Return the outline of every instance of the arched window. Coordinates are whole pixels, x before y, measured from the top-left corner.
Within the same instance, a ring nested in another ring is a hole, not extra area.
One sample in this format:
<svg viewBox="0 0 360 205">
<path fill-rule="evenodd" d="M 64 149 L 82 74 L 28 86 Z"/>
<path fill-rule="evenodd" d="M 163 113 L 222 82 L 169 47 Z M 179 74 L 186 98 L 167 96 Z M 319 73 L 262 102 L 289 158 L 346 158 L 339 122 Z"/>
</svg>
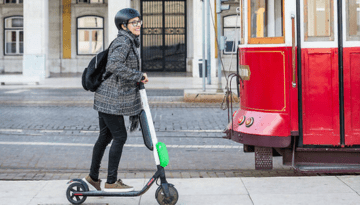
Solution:
<svg viewBox="0 0 360 205">
<path fill-rule="evenodd" d="M 103 51 L 104 39 L 104 20 L 102 17 L 94 16 L 83 16 L 85 17 L 81 17 L 77 18 L 77 53 L 78 55 L 95 54 L 100 52 Z"/>
<path fill-rule="evenodd" d="M 226 39 L 225 43 L 226 47 L 224 51 L 224 54 L 236 53 L 236 49 L 237 45 L 240 44 L 241 37 L 240 20 L 241 20 L 240 16 L 234 15 L 229 15 L 231 16 L 226 16 L 222 19 L 224 19 L 224 24 L 223 28 L 224 32 L 224 37 L 225 35 Z M 235 45 L 236 39 L 236 34 L 237 36 L 238 44 L 236 44 Z"/>
<path fill-rule="evenodd" d="M 23 54 L 23 17 L 21 16 L 14 16 L 12 17 L 8 17 L 4 19 L 4 39 L 5 55 L 19 55 Z"/>
</svg>

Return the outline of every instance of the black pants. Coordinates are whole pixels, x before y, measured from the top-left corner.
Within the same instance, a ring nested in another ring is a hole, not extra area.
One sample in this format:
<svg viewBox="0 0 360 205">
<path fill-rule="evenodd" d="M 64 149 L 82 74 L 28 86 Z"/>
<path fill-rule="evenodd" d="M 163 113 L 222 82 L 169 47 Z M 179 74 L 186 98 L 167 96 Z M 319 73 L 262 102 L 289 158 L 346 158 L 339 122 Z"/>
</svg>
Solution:
<svg viewBox="0 0 360 205">
<path fill-rule="evenodd" d="M 90 177 L 95 180 L 98 179 L 100 166 L 103 155 L 108 144 L 113 140 L 109 153 L 108 170 L 107 183 L 115 183 L 117 179 L 117 173 L 123 147 L 127 139 L 127 133 L 125 125 L 124 118 L 122 115 L 115 115 L 107 114 L 99 112 L 99 119 L 100 133 L 97 141 L 94 146 L 93 150 L 91 166 L 90 171 Z"/>
</svg>

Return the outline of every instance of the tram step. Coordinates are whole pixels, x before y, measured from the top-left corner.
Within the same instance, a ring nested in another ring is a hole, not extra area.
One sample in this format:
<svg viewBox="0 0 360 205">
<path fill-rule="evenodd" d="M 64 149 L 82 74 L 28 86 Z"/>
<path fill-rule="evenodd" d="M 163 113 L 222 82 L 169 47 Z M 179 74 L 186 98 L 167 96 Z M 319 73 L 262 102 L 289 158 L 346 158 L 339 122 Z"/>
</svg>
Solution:
<svg viewBox="0 0 360 205">
<path fill-rule="evenodd" d="M 331 152 L 360 152 L 360 148 L 347 148 L 349 147 L 345 148 L 304 148 L 298 147 L 300 148 L 296 148 L 296 152 L 328 152 L 326 153 Z"/>
<path fill-rule="evenodd" d="M 360 172 L 360 165 L 340 164 L 334 164 L 328 165 L 330 164 L 323 165 L 315 164 L 313 165 L 296 165 L 295 167 L 297 171 L 304 172 L 326 173 L 347 173 L 351 172 L 355 173 L 356 172 Z"/>
</svg>

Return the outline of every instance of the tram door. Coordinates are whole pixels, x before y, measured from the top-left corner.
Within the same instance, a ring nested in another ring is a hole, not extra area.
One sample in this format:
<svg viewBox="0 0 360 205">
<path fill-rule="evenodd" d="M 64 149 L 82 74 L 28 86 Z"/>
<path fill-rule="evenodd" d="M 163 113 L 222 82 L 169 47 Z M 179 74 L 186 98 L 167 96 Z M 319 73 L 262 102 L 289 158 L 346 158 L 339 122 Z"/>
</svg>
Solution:
<svg viewBox="0 0 360 205">
<path fill-rule="evenodd" d="M 347 0 L 346 3 L 343 3 L 345 10 L 343 17 L 344 43 L 343 54 L 344 64 L 343 62 L 344 70 L 344 106 L 345 114 L 344 112 L 345 124 L 345 145 L 360 145 L 360 1 L 356 0 Z"/>
<path fill-rule="evenodd" d="M 302 81 L 303 103 L 303 145 L 328 145 L 332 146 L 351 145 L 360 145 L 360 69 L 360 51 L 359 46 L 353 46 L 358 44 L 360 39 L 360 7 L 356 0 L 343 0 L 343 7 L 346 7 L 343 17 L 343 62 L 339 61 L 339 52 L 338 17 L 337 0 L 303 0 L 303 18 L 304 25 L 303 29 L 302 62 Z M 340 89 L 343 86 L 344 105 L 342 111 L 340 104 L 341 100 Z M 343 67 L 343 85 L 339 77 L 339 68 Z M 340 110 L 344 113 L 344 122 L 340 120 L 341 114 Z M 345 135 L 341 134 L 343 129 Z"/>
</svg>

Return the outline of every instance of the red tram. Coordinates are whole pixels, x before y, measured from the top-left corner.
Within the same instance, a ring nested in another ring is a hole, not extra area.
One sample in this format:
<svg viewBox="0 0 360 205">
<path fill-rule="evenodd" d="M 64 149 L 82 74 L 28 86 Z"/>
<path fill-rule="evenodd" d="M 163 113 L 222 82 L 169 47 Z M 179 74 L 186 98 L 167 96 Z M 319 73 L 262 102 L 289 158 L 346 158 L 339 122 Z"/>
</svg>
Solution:
<svg viewBox="0 0 360 205">
<path fill-rule="evenodd" d="M 255 152 L 255 169 L 272 169 L 272 156 L 282 156 L 284 165 L 291 165 L 298 170 L 302 171 L 327 172 L 360 172 L 360 1 L 354 0 L 240 0 L 241 20 L 241 43 L 238 48 L 238 74 L 242 77 L 239 81 L 240 109 L 234 112 L 232 120 L 226 130 L 226 138 L 244 144 L 244 152 Z"/>
</svg>

